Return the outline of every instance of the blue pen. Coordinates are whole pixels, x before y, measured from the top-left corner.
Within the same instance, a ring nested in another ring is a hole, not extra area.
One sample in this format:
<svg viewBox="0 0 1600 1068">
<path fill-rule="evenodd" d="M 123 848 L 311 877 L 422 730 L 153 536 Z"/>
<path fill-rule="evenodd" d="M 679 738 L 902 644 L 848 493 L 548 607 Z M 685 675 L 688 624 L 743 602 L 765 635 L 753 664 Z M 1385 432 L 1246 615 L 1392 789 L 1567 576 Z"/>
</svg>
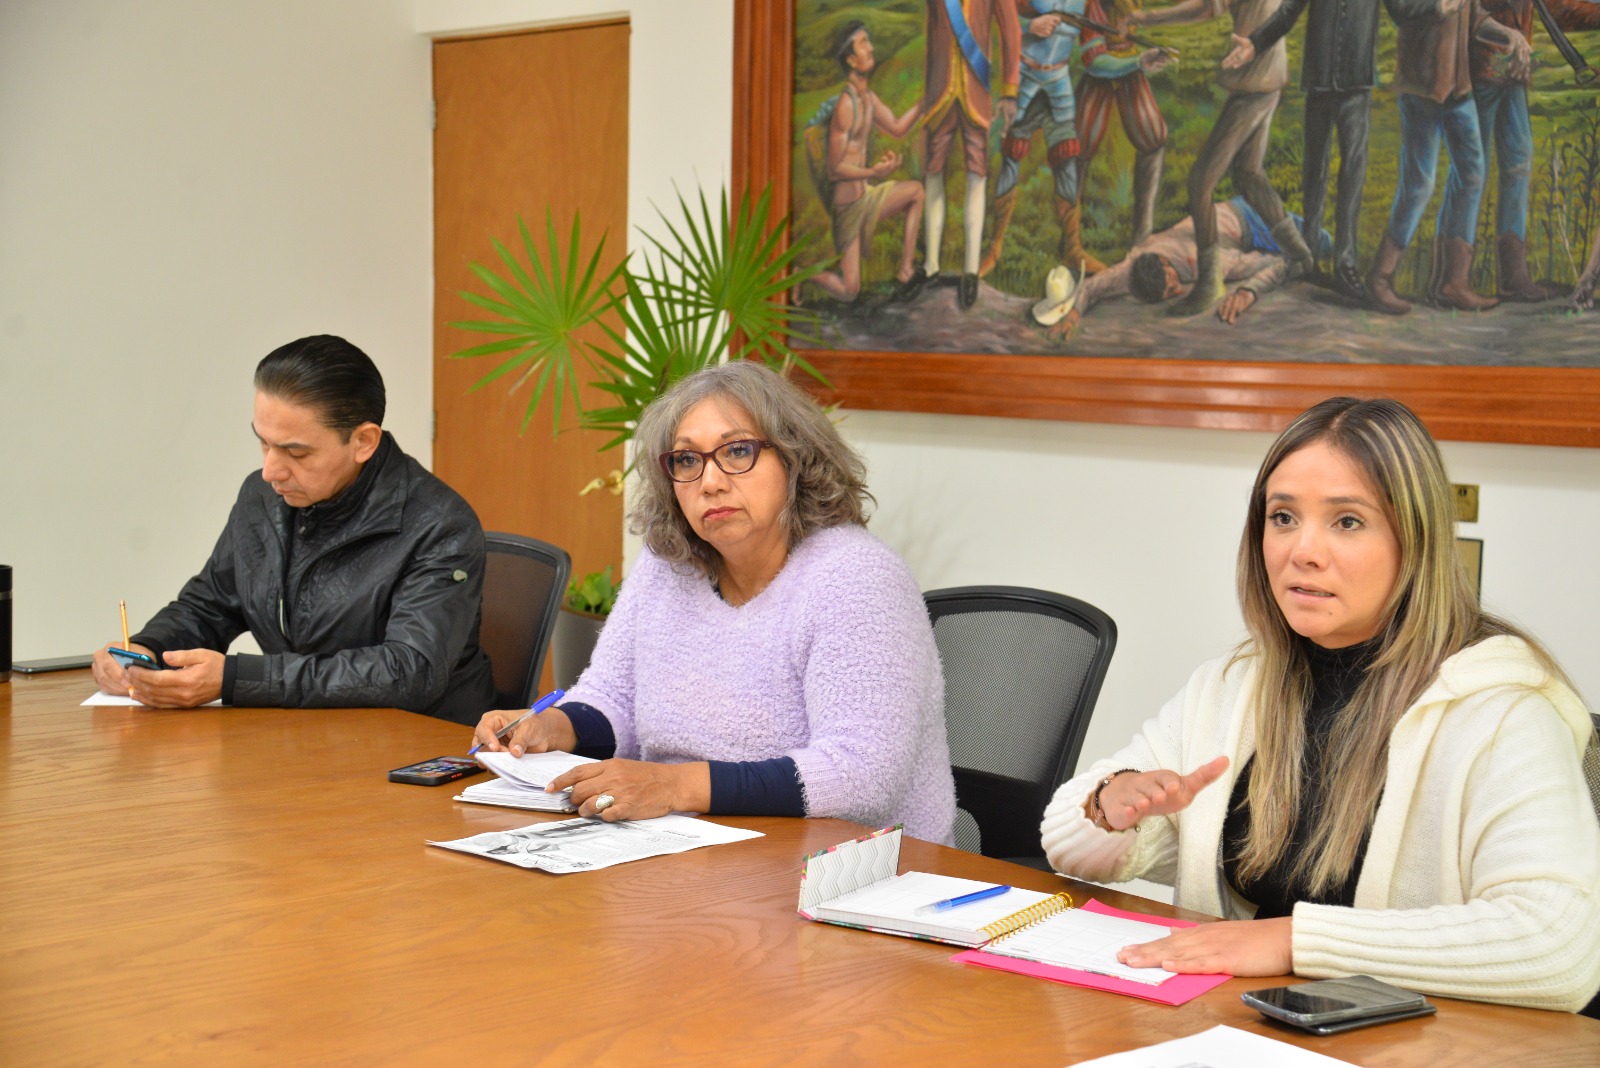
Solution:
<svg viewBox="0 0 1600 1068">
<path fill-rule="evenodd" d="M 540 713 L 551 706 L 564 697 L 564 690 L 557 688 L 534 703 L 528 711 L 496 732 L 497 740 L 504 741 L 517 726 L 529 716 Z M 467 756 L 474 756 L 482 747 L 483 743 L 474 744 L 469 750 Z"/>
<path fill-rule="evenodd" d="M 916 913 L 920 915 L 933 914 L 1005 894 L 1013 888 L 1009 885 L 1001 884 L 936 902 L 917 908 Z"/>
</svg>

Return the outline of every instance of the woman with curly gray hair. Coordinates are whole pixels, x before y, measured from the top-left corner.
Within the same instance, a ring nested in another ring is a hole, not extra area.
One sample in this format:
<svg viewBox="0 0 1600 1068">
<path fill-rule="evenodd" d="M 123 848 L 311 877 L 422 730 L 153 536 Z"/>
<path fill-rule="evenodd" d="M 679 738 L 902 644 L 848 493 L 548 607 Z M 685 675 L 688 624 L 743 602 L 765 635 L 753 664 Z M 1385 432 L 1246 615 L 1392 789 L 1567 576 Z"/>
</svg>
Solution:
<svg viewBox="0 0 1600 1068">
<path fill-rule="evenodd" d="M 635 436 L 641 479 L 629 526 L 646 542 L 598 641 L 591 663 L 561 706 L 525 720 L 506 743 L 512 754 L 560 749 L 603 758 L 558 777 L 551 790 L 570 788 L 581 813 L 611 820 L 648 818 L 672 811 L 838 817 L 876 825 L 902 821 L 911 835 L 948 843 L 954 817 L 954 795 L 943 717 L 943 685 L 933 635 L 918 587 L 903 560 L 866 531 L 864 465 L 813 400 L 786 379 L 757 363 L 738 361 L 704 370 L 680 382 L 645 411 Z M 516 713 L 490 712 L 479 725 L 476 739 L 493 750 L 502 747 L 494 736 Z"/>
</svg>

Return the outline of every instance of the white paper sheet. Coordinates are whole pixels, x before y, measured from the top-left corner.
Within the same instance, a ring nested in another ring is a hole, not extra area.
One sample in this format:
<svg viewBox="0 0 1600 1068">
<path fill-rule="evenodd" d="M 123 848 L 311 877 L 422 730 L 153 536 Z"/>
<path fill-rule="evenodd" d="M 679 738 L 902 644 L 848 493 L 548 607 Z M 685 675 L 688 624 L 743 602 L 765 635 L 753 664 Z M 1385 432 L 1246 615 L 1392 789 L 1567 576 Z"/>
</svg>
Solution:
<svg viewBox="0 0 1600 1068">
<path fill-rule="evenodd" d="M 1351 1063 L 1329 1057 L 1260 1035 L 1226 1026 L 1218 1026 L 1187 1037 L 1080 1062 L 1071 1068 L 1356 1068 Z"/>
<path fill-rule="evenodd" d="M 148 707 L 130 697 L 109 695 L 100 690 L 81 703 L 80 707 L 134 707 L 143 708 Z M 202 707 L 220 707 L 222 702 L 218 699 Z"/>
<path fill-rule="evenodd" d="M 500 778 L 518 786 L 544 792 L 544 787 L 560 775 L 574 767 L 596 762 L 591 758 L 558 751 L 525 754 L 519 758 L 511 756 L 510 752 L 481 750 L 474 756 L 477 761 Z"/>
<path fill-rule="evenodd" d="M 452 841 L 431 841 L 427 844 L 557 874 L 594 870 L 649 857 L 677 853 L 711 845 L 730 843 L 764 836 L 759 832 L 723 826 L 690 817 L 673 814 L 648 820 L 611 822 L 585 817 L 562 821 L 535 824 L 505 832 L 490 832 Z"/>
<path fill-rule="evenodd" d="M 555 794 L 522 786 L 503 779 L 497 778 L 467 786 L 453 799 L 464 802 L 547 812 L 571 812 L 576 810 L 566 792 Z"/>
<path fill-rule="evenodd" d="M 1072 908 L 986 946 L 987 952 L 1154 985 L 1164 982 L 1175 974 L 1159 967 L 1137 968 L 1121 964 L 1116 955 L 1124 947 L 1168 937 L 1172 929 L 1159 925 Z"/>
</svg>

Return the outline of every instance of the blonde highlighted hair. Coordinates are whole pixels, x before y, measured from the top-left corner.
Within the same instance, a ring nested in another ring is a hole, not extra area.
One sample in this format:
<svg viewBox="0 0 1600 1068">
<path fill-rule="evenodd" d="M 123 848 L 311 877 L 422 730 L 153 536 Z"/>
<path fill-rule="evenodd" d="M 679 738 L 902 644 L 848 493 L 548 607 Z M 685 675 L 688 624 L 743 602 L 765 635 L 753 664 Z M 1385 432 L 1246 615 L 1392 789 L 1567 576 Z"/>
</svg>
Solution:
<svg viewBox="0 0 1600 1068">
<path fill-rule="evenodd" d="M 1350 871 L 1385 784 L 1391 729 L 1434 678 L 1446 658 L 1492 635 L 1505 634 L 1521 637 L 1556 678 L 1565 678 L 1549 654 L 1527 634 L 1482 610 L 1457 553 L 1452 492 L 1436 442 L 1413 412 L 1394 400 L 1340 397 L 1326 400 L 1298 416 L 1271 446 L 1255 478 L 1238 556 L 1237 591 L 1250 637 L 1234 658 L 1255 657 L 1257 682 L 1250 711 L 1256 727 L 1257 749 L 1248 794 L 1250 829 L 1240 860 L 1240 876 L 1255 880 L 1287 861 L 1291 880 L 1322 894 L 1342 883 Z M 1376 654 L 1350 702 L 1337 713 L 1320 771 L 1322 781 L 1331 785 L 1322 817 L 1314 823 L 1308 847 L 1295 857 L 1285 856 L 1302 798 L 1302 756 L 1306 741 L 1305 719 L 1312 689 L 1306 640 L 1291 630 L 1277 602 L 1263 555 L 1267 481 L 1286 457 L 1317 442 L 1335 449 L 1359 469 L 1378 496 L 1399 545 L 1399 572 L 1382 613 Z"/>
</svg>

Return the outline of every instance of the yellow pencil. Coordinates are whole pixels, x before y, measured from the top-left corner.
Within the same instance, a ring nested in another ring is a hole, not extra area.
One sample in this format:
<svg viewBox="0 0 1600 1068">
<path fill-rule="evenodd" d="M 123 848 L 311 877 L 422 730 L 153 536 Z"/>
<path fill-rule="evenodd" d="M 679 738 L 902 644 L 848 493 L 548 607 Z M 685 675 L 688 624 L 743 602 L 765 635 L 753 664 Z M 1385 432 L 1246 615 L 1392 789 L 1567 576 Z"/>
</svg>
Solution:
<svg viewBox="0 0 1600 1068">
<path fill-rule="evenodd" d="M 125 600 L 119 600 L 119 609 L 121 618 L 122 648 L 127 649 L 129 646 L 129 636 L 127 614 Z"/>
</svg>

